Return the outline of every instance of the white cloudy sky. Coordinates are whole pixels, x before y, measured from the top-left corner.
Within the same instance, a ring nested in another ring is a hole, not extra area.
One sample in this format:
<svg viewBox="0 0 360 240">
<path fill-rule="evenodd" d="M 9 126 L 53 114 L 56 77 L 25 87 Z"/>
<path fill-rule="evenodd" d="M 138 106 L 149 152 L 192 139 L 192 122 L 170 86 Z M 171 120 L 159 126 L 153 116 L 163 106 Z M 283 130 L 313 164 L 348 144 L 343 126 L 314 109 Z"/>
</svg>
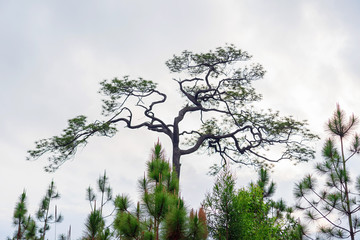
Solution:
<svg viewBox="0 0 360 240">
<path fill-rule="evenodd" d="M 290 0 L 263 1 L 257 0 L 232 0 L 166 1 L 114 0 L 96 1 L 92 0 L 66 1 L 0 1 L 0 100 L 1 104 L 0 139 L 1 164 L 0 171 L 0 238 L 4 239 L 14 231 L 11 225 L 13 209 L 18 197 L 24 188 L 27 192 L 30 211 L 33 215 L 47 186 L 53 178 L 62 197 L 56 204 L 66 219 L 57 228 L 58 233 L 64 233 L 71 224 L 73 231 L 73 239 L 81 237 L 83 224 L 90 209 L 84 197 L 86 186 L 95 185 L 96 178 L 106 169 L 115 193 L 129 193 L 135 200 L 138 196 L 136 181 L 144 172 L 151 148 L 158 137 L 165 146 L 169 146 L 168 138 L 145 131 L 133 131 L 121 129 L 113 139 L 102 138 L 92 139 L 86 148 L 54 174 L 44 173 L 45 158 L 34 162 L 25 162 L 26 151 L 32 148 L 35 140 L 56 135 L 65 127 L 68 119 L 80 114 L 88 115 L 92 119 L 98 118 L 101 108 L 101 97 L 98 93 L 99 81 L 129 74 L 135 77 L 141 76 L 159 83 L 161 89 L 170 93 L 169 103 L 164 107 L 163 114 L 170 113 L 177 101 L 174 81 L 163 63 L 172 56 L 184 50 L 206 51 L 230 42 L 252 54 L 255 61 L 261 63 L 267 71 L 265 78 L 256 83 L 257 90 L 264 95 L 263 105 L 300 120 L 307 119 L 313 132 L 323 136 L 324 124 L 338 103 L 346 110 L 360 114 L 359 90 L 360 34 L 360 5 L 357 1 L 313 0 L 294 1 Z M 197 208 L 212 183 L 212 178 L 206 175 L 209 166 L 218 159 L 200 155 L 193 155 L 183 159 L 181 186 L 182 194 L 189 206 Z M 291 202 L 293 183 L 311 169 L 312 163 L 295 166 L 284 162 L 277 165 L 272 176 L 279 185 L 278 197 L 283 196 Z M 240 185 L 244 185 L 256 177 L 251 169 L 243 168 L 237 171 Z M 315 147 L 321 148 L 321 141 Z"/>
</svg>

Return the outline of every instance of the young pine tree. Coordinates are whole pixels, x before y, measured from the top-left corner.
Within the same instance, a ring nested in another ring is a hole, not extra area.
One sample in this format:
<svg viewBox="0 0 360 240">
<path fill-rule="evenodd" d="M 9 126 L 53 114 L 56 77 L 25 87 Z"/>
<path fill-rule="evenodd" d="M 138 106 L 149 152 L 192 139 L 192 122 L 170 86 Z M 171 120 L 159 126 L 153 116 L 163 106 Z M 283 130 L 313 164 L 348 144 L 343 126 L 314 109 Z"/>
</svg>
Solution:
<svg viewBox="0 0 360 240">
<path fill-rule="evenodd" d="M 233 174 L 231 173 L 228 165 L 226 165 L 223 170 L 218 173 L 215 183 L 213 187 L 212 192 L 207 194 L 202 204 L 206 212 L 208 223 L 208 228 L 210 236 L 216 239 L 227 239 L 239 239 L 240 235 L 240 223 L 241 219 L 240 215 L 235 212 L 236 206 L 236 195 L 237 195 L 235 187 L 236 182 Z"/>
<path fill-rule="evenodd" d="M 186 239 L 197 240 L 206 239 L 208 235 L 208 232 L 206 226 L 207 226 L 207 222 L 205 210 L 204 210 L 202 206 L 197 213 L 195 210 L 195 214 L 193 208 L 190 212 L 189 223 L 188 238 Z"/>
<path fill-rule="evenodd" d="M 35 221 L 28 215 L 27 214 L 26 194 L 25 189 L 22 194 L 21 194 L 19 198 L 19 202 L 16 205 L 13 216 L 13 224 L 16 228 L 16 230 L 12 239 L 20 240 L 21 239 L 30 239 L 28 240 L 36 239 L 36 233 L 37 227 Z"/>
<path fill-rule="evenodd" d="M 85 224 L 84 239 L 89 240 L 96 240 L 100 239 L 100 236 L 104 229 L 105 223 L 100 211 L 98 210 L 93 210 L 89 215 L 87 219 Z"/>
<path fill-rule="evenodd" d="M 57 192 L 56 187 L 54 181 L 51 181 L 51 182 L 46 192 L 46 193 L 41 202 L 38 210 L 36 214 L 38 221 L 42 222 L 43 226 L 39 229 L 40 235 L 41 233 L 40 239 L 43 240 L 45 239 L 46 231 L 50 230 L 50 225 L 48 224 L 55 224 L 62 221 L 62 219 L 63 219 L 61 214 L 58 215 L 56 209 L 55 211 L 55 215 L 51 214 L 50 211 L 50 205 L 52 201 L 52 200 L 59 199 L 61 195 Z"/>
<path fill-rule="evenodd" d="M 353 114 L 348 119 L 345 114 L 338 105 L 332 117 L 328 121 L 326 126 L 328 131 L 332 137 L 325 142 L 322 152 L 324 160 L 316 165 L 316 170 L 318 174 L 325 176 L 325 184 L 318 185 L 319 180 L 318 175 L 308 175 L 295 185 L 294 194 L 298 201 L 297 207 L 305 212 L 306 217 L 312 221 L 319 222 L 319 219 L 328 224 L 319 224 L 318 227 L 319 232 L 329 238 L 348 239 L 359 239 L 355 237 L 360 230 L 360 220 L 359 216 L 360 204 L 360 176 L 355 181 L 351 178 L 348 165 L 355 155 L 360 153 L 360 143 L 359 136 L 354 133 L 358 120 Z M 346 152 L 345 147 L 346 143 L 351 144 Z"/>
<path fill-rule="evenodd" d="M 287 208 L 283 201 L 276 202 L 271 200 L 270 197 L 275 191 L 275 184 L 269 181 L 269 177 L 266 170 L 260 170 L 259 174 L 259 178 L 256 184 L 252 183 L 248 188 L 242 188 L 238 190 L 235 187 L 235 177 L 230 171 L 229 166 L 225 166 L 216 179 L 212 192 L 207 194 L 203 204 L 207 215 L 208 229 L 211 237 L 217 240 L 243 239 L 264 240 L 262 239 L 273 240 L 280 240 L 301 239 L 302 234 L 299 230 L 299 226 L 291 215 L 291 208 Z M 275 210 L 276 214 L 271 214 Z"/>
<path fill-rule="evenodd" d="M 50 228 L 49 224 L 61 222 L 62 218 L 61 214 L 58 215 L 56 205 L 55 208 L 55 215 L 50 213 L 50 206 L 51 200 L 60 198 L 60 195 L 56 192 L 56 188 L 54 182 L 52 181 L 49 186 L 44 197 L 41 202 L 38 210 L 36 213 L 36 219 L 43 225 L 38 226 L 36 221 L 29 215 L 27 215 L 26 196 L 25 189 L 19 198 L 19 201 L 16 205 L 14 212 L 13 221 L 14 226 L 16 226 L 16 231 L 14 234 L 13 238 L 7 238 L 15 240 L 13 239 L 21 240 L 19 239 L 34 240 L 41 240 L 45 239 L 45 234 Z"/>
<path fill-rule="evenodd" d="M 104 208 L 106 204 L 112 201 L 112 188 L 110 187 L 109 180 L 106 174 L 105 170 L 104 173 L 97 181 L 97 189 L 100 194 L 100 200 L 97 204 L 97 196 L 92 188 L 89 186 L 86 191 L 86 198 L 89 202 L 91 208 L 91 212 L 88 216 L 85 224 L 84 239 L 99 240 L 103 240 L 110 239 L 113 233 L 111 232 L 110 227 L 105 225 L 105 218 L 110 216 L 112 214 L 104 216 Z"/>
<path fill-rule="evenodd" d="M 116 196 L 115 203 L 117 210 L 117 216 L 114 223 L 114 227 L 118 236 L 122 239 L 153 240 L 166 239 L 177 240 L 194 239 L 190 236 L 196 232 L 204 233 L 206 230 L 205 222 L 188 218 L 184 202 L 179 196 L 179 184 L 176 172 L 172 170 L 169 164 L 165 159 L 161 144 L 157 143 L 154 148 L 151 160 L 147 164 L 147 173 L 143 178 L 139 180 L 139 186 L 141 193 L 141 203 L 138 203 L 134 211 L 130 211 L 130 203 L 129 199 L 126 195 Z M 206 234 L 197 234 L 198 239 L 206 239 Z"/>
</svg>

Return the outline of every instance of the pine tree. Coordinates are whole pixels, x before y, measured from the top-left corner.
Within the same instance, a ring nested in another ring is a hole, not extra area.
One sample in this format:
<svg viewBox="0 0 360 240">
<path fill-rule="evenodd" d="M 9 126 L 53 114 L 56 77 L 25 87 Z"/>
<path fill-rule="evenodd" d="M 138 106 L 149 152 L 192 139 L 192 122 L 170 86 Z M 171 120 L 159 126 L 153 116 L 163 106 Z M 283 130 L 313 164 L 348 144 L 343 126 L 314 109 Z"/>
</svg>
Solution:
<svg viewBox="0 0 360 240">
<path fill-rule="evenodd" d="M 118 236 L 122 239 L 136 239 L 141 240 L 146 239 L 150 240 L 152 239 L 156 240 L 163 239 L 180 240 L 191 239 L 190 236 L 196 232 L 201 233 L 197 239 L 206 239 L 204 217 L 194 225 L 194 219 L 187 217 L 187 212 L 183 201 L 179 194 L 179 184 L 176 172 L 171 169 L 170 165 L 165 159 L 161 144 L 157 143 L 154 148 L 151 160 L 147 162 L 147 174 L 139 180 L 139 188 L 141 192 L 141 202 L 138 202 L 134 210 L 130 210 L 131 205 L 129 198 L 125 195 L 117 196 L 115 200 L 115 205 L 117 209 L 117 215 L 115 219 L 114 226 Z"/>
<path fill-rule="evenodd" d="M 242 239 L 277 240 L 294 240 L 301 239 L 302 233 L 299 229 L 300 225 L 295 221 L 291 214 L 293 209 L 287 207 L 282 200 L 276 202 L 270 199 L 275 190 L 275 183 L 271 182 L 267 170 L 263 169 L 259 170 L 259 178 L 255 184 L 251 183 L 249 187 L 245 187 L 240 189 L 235 189 L 236 179 L 230 170 L 229 165 L 225 165 L 217 177 L 211 193 L 206 195 L 203 205 L 207 215 L 208 229 L 211 237 L 218 240 Z M 276 215 L 271 214 L 275 210 Z"/>
<path fill-rule="evenodd" d="M 91 212 L 88 217 L 85 225 L 86 229 L 84 233 L 85 234 L 85 238 L 83 239 L 90 240 L 96 240 L 101 238 L 99 237 L 104 228 L 105 222 L 104 224 L 104 219 L 102 218 L 101 213 L 99 210 L 95 210 Z"/>
<path fill-rule="evenodd" d="M 36 233 L 37 227 L 35 222 L 31 217 L 30 215 L 27 215 L 28 209 L 27 211 L 26 196 L 26 191 L 24 190 L 22 194 L 21 194 L 19 198 L 19 202 L 16 205 L 13 216 L 13 224 L 16 228 L 16 230 L 12 239 L 18 239 L 16 240 L 25 239 L 36 239 Z"/>
<path fill-rule="evenodd" d="M 35 159 L 48 154 L 49 165 L 45 167 L 45 171 L 55 171 L 66 161 L 75 155 L 78 148 L 86 145 L 92 136 L 114 136 L 118 130 L 117 125 L 123 125 L 130 129 L 145 128 L 150 131 L 163 134 L 169 138 L 172 148 L 172 161 L 173 167 L 179 178 L 181 171 L 181 157 L 197 152 L 202 149 L 208 149 L 210 154 L 217 154 L 224 160 L 247 165 L 266 165 L 286 159 L 293 160 L 297 162 L 306 161 L 314 158 L 314 151 L 307 143 L 317 137 L 309 132 L 306 121 L 297 121 L 290 116 L 281 117 L 278 112 L 266 111 L 255 108 L 251 105 L 261 100 L 262 96 L 255 91 L 253 82 L 264 77 L 265 71 L 260 64 L 251 64 L 247 66 L 245 62 L 250 61 L 252 56 L 245 51 L 231 44 L 226 45 L 203 53 L 196 53 L 186 50 L 165 62 L 171 73 L 176 74 L 175 80 L 180 94 L 183 98 L 182 107 L 176 109 L 177 113 L 162 118 L 158 108 L 167 104 L 167 93 L 160 90 L 155 82 L 139 78 L 135 79 L 128 76 L 101 81 L 100 93 L 104 96 L 102 116 L 106 118 L 87 123 L 87 116 L 81 115 L 68 120 L 68 126 L 57 136 L 36 141 L 34 149 L 29 151 L 28 160 Z M 193 128 L 184 128 L 184 124 L 190 117 L 193 122 Z M 134 114 L 142 112 L 142 118 L 135 121 Z M 271 155 L 261 149 L 277 149 Z"/>
<path fill-rule="evenodd" d="M 228 165 L 225 165 L 223 170 L 220 171 L 216 178 L 216 180 L 211 193 L 207 194 L 202 204 L 206 212 L 208 219 L 208 229 L 211 236 L 216 239 L 239 239 L 240 235 L 240 228 L 239 226 L 241 218 L 240 215 L 235 212 L 236 196 L 236 192 L 235 185 L 236 183 L 234 175 L 231 172 Z"/>
<path fill-rule="evenodd" d="M 341 239 L 350 238 L 354 240 L 356 235 L 360 230 L 360 219 L 358 214 L 360 209 L 359 199 L 360 189 L 360 176 L 354 182 L 350 175 L 348 163 L 355 155 L 360 153 L 360 142 L 358 134 L 354 134 L 355 128 L 358 122 L 358 118 L 352 115 L 347 119 L 344 111 L 343 112 L 338 104 L 332 117 L 328 121 L 326 126 L 328 131 L 332 137 L 326 141 L 322 150 L 322 154 L 325 159 L 321 162 L 316 164 L 315 168 L 318 174 L 314 175 L 308 175 L 295 185 L 294 195 L 298 200 L 297 208 L 305 212 L 305 216 L 312 221 L 316 222 L 321 219 L 326 221 L 328 225 L 318 225 L 319 232 L 330 238 L 334 237 Z M 317 177 L 319 175 L 325 176 L 325 184 L 317 184 L 322 180 Z M 345 142 L 350 144 L 349 151 L 345 152 Z M 338 141 L 338 147 L 335 145 Z"/>
<path fill-rule="evenodd" d="M 189 226 L 187 238 L 189 240 L 197 240 L 206 239 L 208 235 L 207 227 L 206 214 L 203 208 L 204 207 L 201 207 L 198 213 L 192 209 L 190 212 L 189 222 Z"/>
<path fill-rule="evenodd" d="M 89 202 L 91 209 L 91 213 L 89 214 L 85 224 L 86 229 L 84 232 L 84 238 L 91 240 L 99 239 L 103 240 L 110 239 L 113 234 L 109 226 L 106 226 L 105 218 L 110 216 L 111 214 L 105 216 L 103 210 L 106 204 L 111 202 L 113 198 L 112 195 L 112 188 L 110 187 L 109 180 L 106 174 L 106 171 L 104 171 L 104 174 L 99 177 L 97 181 L 97 189 L 100 194 L 100 201 L 99 206 L 96 206 L 97 195 L 95 193 L 92 187 L 89 186 L 86 190 L 86 198 Z"/>
<path fill-rule="evenodd" d="M 43 240 L 45 239 L 46 230 L 47 232 L 50 228 L 50 224 L 61 222 L 63 218 L 61 214 L 57 215 L 57 213 L 54 215 L 50 213 L 50 205 L 52 201 L 53 200 L 58 199 L 60 198 L 60 194 L 56 191 L 56 187 L 54 181 L 51 181 L 51 182 L 47 190 L 45 195 L 42 200 L 40 204 L 40 206 L 36 214 L 37 219 L 41 222 L 43 222 L 43 227 L 39 229 L 40 235 L 41 233 L 40 239 Z"/>
</svg>

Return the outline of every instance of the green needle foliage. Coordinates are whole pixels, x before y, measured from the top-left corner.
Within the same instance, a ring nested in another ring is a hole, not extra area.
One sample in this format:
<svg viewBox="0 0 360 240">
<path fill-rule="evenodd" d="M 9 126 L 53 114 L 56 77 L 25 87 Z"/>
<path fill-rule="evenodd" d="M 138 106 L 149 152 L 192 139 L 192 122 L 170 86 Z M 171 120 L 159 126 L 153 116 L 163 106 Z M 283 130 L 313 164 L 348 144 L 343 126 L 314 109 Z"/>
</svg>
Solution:
<svg viewBox="0 0 360 240">
<path fill-rule="evenodd" d="M 85 226 L 86 229 L 84 233 L 85 235 L 84 239 L 89 240 L 96 240 L 101 239 L 100 236 L 102 232 L 104 229 L 105 223 L 100 211 L 98 210 L 93 210 L 89 215 L 86 221 Z"/>
<path fill-rule="evenodd" d="M 205 210 L 201 207 L 198 213 L 196 211 L 195 214 L 193 208 L 190 213 L 189 224 L 189 233 L 187 239 L 196 240 L 206 239 L 208 235 L 207 227 L 203 227 L 207 225 L 207 222 Z"/>
<path fill-rule="evenodd" d="M 260 188 L 262 190 L 263 198 L 270 198 L 275 192 L 276 188 L 276 184 L 272 181 L 270 183 L 270 177 L 268 173 L 267 169 L 261 168 L 258 173 L 258 180 L 256 183 Z"/>
<path fill-rule="evenodd" d="M 37 239 L 36 237 L 36 233 L 37 229 L 36 222 L 32 219 L 30 215 L 27 215 L 27 213 L 26 194 L 25 189 L 21 195 L 20 194 L 19 201 L 16 205 L 13 216 L 13 224 L 16 228 L 13 238 L 7 238 L 10 239 L 18 239 L 16 240 L 25 239 L 33 240 Z"/>
<path fill-rule="evenodd" d="M 106 174 L 106 171 L 104 171 L 104 174 L 98 178 L 97 183 L 97 189 L 100 194 L 100 202 L 97 202 L 97 196 L 94 191 L 94 190 L 90 185 L 86 190 L 86 200 L 88 200 L 92 211 L 96 209 L 96 203 L 99 204 L 98 208 L 101 214 L 102 214 L 104 206 L 108 203 L 113 200 L 112 192 L 112 188 L 110 187 L 109 180 Z"/>
<path fill-rule="evenodd" d="M 306 226 L 302 226 L 298 221 L 294 219 L 293 214 L 294 210 L 292 207 L 288 207 L 283 199 L 276 201 L 270 198 L 274 195 L 276 188 L 276 184 L 272 181 L 270 181 L 270 176 L 267 169 L 261 168 L 258 172 L 258 179 L 255 186 L 252 182 L 249 187 L 257 187 L 260 189 L 262 197 L 262 203 L 265 203 L 266 207 L 265 208 L 267 213 L 261 221 L 268 221 L 271 231 L 268 232 L 269 228 L 264 228 L 268 230 L 264 234 L 269 234 L 267 238 L 270 239 L 302 239 Z M 277 233 L 278 236 L 274 238 Z"/>
<path fill-rule="evenodd" d="M 20 196 L 19 201 L 17 204 L 14 212 L 13 223 L 18 228 L 16 236 L 17 236 L 17 239 L 21 239 L 22 236 L 24 231 L 26 230 L 26 227 L 24 227 L 26 220 L 27 209 L 26 204 L 26 192 L 24 191 Z"/>
<path fill-rule="evenodd" d="M 176 174 L 165 159 L 161 145 L 157 143 L 154 148 L 151 160 L 147 162 L 147 174 L 139 180 L 139 188 L 141 192 L 141 203 L 138 203 L 133 211 L 130 210 L 131 204 L 129 198 L 125 195 L 115 197 L 115 204 L 117 211 L 117 215 L 114 222 L 114 228 L 118 237 L 122 239 L 153 239 L 157 240 L 162 239 L 180 240 L 191 239 L 206 239 L 206 218 L 196 215 L 189 218 L 183 201 L 179 196 L 179 182 Z"/>
<path fill-rule="evenodd" d="M 97 181 L 97 189 L 100 194 L 100 200 L 97 204 L 97 196 L 92 187 L 90 185 L 86 190 L 86 200 L 88 200 L 91 208 L 91 212 L 88 217 L 85 223 L 84 239 L 89 240 L 102 240 L 111 239 L 113 233 L 110 229 L 110 226 L 106 226 L 105 218 L 110 217 L 111 213 L 105 216 L 103 211 L 105 206 L 113 200 L 112 189 L 109 183 L 109 180 L 106 174 L 106 171 L 104 171 L 104 174 L 99 177 Z"/>
<path fill-rule="evenodd" d="M 228 168 L 226 168 L 220 172 L 217 177 L 211 193 L 208 193 L 203 203 L 204 208 L 206 212 L 208 221 L 208 227 L 210 235 L 211 236 L 216 239 L 239 239 L 240 226 L 240 215 L 235 212 L 235 204 L 236 195 L 235 184 L 236 184 L 234 176 L 231 173 Z"/>
<path fill-rule="evenodd" d="M 45 239 L 45 234 L 50 228 L 50 224 L 55 224 L 62 221 L 62 215 L 57 213 L 57 208 L 55 205 L 55 213 L 54 215 L 50 213 L 50 204 L 52 200 L 60 198 L 60 195 L 56 192 L 56 188 L 54 182 L 52 181 L 49 186 L 47 190 L 45 195 L 41 201 L 39 208 L 36 213 L 36 217 L 37 221 L 27 214 L 26 198 L 26 194 L 25 189 L 20 196 L 19 201 L 16 205 L 14 212 L 13 219 L 13 223 L 16 228 L 16 232 L 15 232 L 13 237 L 7 239 L 18 240 L 22 239 L 31 240 L 41 240 Z"/>
<path fill-rule="evenodd" d="M 43 223 L 43 227 L 39 229 L 40 235 L 41 233 L 40 239 L 44 240 L 45 238 L 46 230 L 47 232 L 50 228 L 50 224 L 55 224 L 61 222 L 63 218 L 62 218 L 61 214 L 57 215 L 57 210 L 55 210 L 55 215 L 51 214 L 50 211 L 50 205 L 52 201 L 52 200 L 59 199 L 60 197 L 59 193 L 56 191 L 56 187 L 53 180 L 51 182 L 47 190 L 45 195 L 42 200 L 40 204 L 40 206 L 36 214 L 36 218 L 41 222 Z"/>
<path fill-rule="evenodd" d="M 327 129 L 332 137 L 325 142 L 322 152 L 324 160 L 316 165 L 315 169 L 318 174 L 305 176 L 302 180 L 295 185 L 294 194 L 298 201 L 298 209 L 304 211 L 305 215 L 309 220 L 317 222 L 322 219 L 328 224 L 319 224 L 318 227 L 319 232 L 329 238 L 348 239 L 356 240 L 356 235 L 360 230 L 360 220 L 359 216 L 360 204 L 360 176 L 354 181 L 351 177 L 348 168 L 348 163 L 354 156 L 360 152 L 360 143 L 358 134 L 354 134 L 355 128 L 359 120 L 352 114 L 348 119 L 338 104 L 333 116 L 327 123 Z M 323 179 L 316 176 L 320 175 L 325 176 L 325 184 L 319 184 Z M 345 151 L 345 143 L 349 144 L 348 151 Z"/>
<path fill-rule="evenodd" d="M 302 239 L 301 227 L 294 219 L 291 215 L 292 209 L 287 207 L 283 201 L 276 202 L 268 199 L 274 192 L 275 188 L 275 184 L 269 181 L 269 177 L 267 171 L 263 169 L 259 172 L 259 178 L 256 184 L 250 184 L 249 188 L 235 189 L 236 180 L 234 176 L 231 172 L 227 164 L 217 177 L 211 193 L 207 194 L 203 204 L 207 216 L 208 228 L 211 237 L 218 240 L 241 239 L 256 239 L 260 240 L 265 239 L 277 240 Z"/>
</svg>

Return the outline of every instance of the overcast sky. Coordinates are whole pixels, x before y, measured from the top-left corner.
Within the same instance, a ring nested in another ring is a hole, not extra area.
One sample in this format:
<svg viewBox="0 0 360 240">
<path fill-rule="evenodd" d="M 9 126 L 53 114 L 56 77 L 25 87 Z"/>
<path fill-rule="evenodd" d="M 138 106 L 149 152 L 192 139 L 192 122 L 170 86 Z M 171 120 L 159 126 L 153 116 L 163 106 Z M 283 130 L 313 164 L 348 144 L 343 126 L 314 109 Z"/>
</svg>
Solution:
<svg viewBox="0 0 360 240">
<path fill-rule="evenodd" d="M 71 224 L 73 240 L 81 236 L 85 219 L 90 210 L 85 198 L 85 189 L 90 185 L 94 186 L 99 175 L 106 170 L 115 194 L 128 193 L 135 201 L 138 197 L 137 179 L 142 176 L 153 145 L 159 138 L 165 147 L 169 145 L 169 140 L 164 136 L 142 130 L 132 131 L 121 128 L 114 138 L 93 138 L 86 148 L 79 151 L 74 160 L 66 163 L 56 173 L 50 174 L 43 171 L 46 161 L 45 157 L 33 163 L 25 161 L 26 151 L 34 147 L 34 141 L 59 134 L 67 124 L 67 120 L 81 114 L 87 115 L 92 120 L 100 118 L 101 96 L 97 93 L 100 81 L 126 75 L 148 79 L 157 82 L 160 88 L 170 94 L 169 102 L 162 109 L 163 114 L 171 113 L 178 100 L 175 84 L 164 63 L 168 59 L 186 49 L 196 52 L 204 52 L 227 43 L 232 43 L 253 55 L 253 60 L 262 64 L 267 71 L 265 78 L 256 82 L 256 89 L 264 96 L 263 107 L 279 110 L 283 115 L 292 115 L 298 120 L 307 119 L 313 132 L 324 137 L 324 123 L 331 115 L 337 102 L 346 110 L 360 115 L 359 91 L 360 87 L 360 44 L 360 5 L 357 1 L 313 0 L 295 1 L 289 0 L 277 1 L 239 0 L 167 1 L 114 0 L 98 1 L 89 0 L 67 1 L 10 1 L 0 0 L 0 100 L 1 104 L 0 137 L 1 164 L 0 171 L 0 240 L 12 235 L 14 229 L 11 225 L 13 211 L 19 195 L 25 188 L 28 196 L 29 213 L 34 214 L 52 178 L 55 182 L 62 197 L 56 203 L 65 220 L 57 226 L 57 233 L 64 233 Z M 208 169 L 218 158 L 195 154 L 182 159 L 181 193 L 189 207 L 198 207 L 212 184 L 212 178 L 206 175 Z M 272 177 L 280 187 L 275 198 L 285 197 L 289 204 L 292 198 L 293 182 L 298 180 L 306 173 L 311 171 L 312 163 L 294 166 L 283 161 L 275 167 Z M 243 167 L 237 171 L 240 187 L 257 178 L 251 169 Z M 360 167 L 355 164 L 353 168 L 355 173 L 360 171 Z M 320 140 L 315 146 L 320 151 L 322 144 Z M 48 235 L 49 239 L 54 239 L 52 230 Z"/>
</svg>

